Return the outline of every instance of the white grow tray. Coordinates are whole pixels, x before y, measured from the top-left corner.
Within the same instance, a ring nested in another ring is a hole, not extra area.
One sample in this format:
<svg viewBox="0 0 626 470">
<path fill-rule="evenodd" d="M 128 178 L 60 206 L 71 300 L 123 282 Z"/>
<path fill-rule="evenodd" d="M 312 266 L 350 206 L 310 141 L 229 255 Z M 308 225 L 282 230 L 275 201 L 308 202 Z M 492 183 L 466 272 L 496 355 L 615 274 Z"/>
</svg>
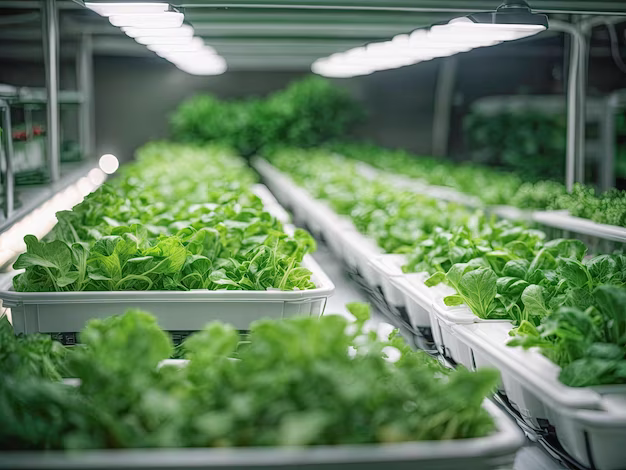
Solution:
<svg viewBox="0 0 626 470">
<path fill-rule="evenodd" d="M 399 288 L 395 283 L 392 283 L 392 279 L 396 279 L 406 275 L 402 270 L 402 266 L 406 265 L 408 261 L 406 255 L 398 254 L 386 254 L 375 257 L 370 260 L 370 265 L 373 272 L 373 279 L 376 286 L 380 288 L 387 303 L 395 307 L 406 308 L 406 304 L 403 292 Z"/>
<path fill-rule="evenodd" d="M 261 318 L 284 318 L 297 315 L 322 315 L 328 299 L 334 292 L 335 286 L 311 256 L 306 254 L 301 265 L 312 272 L 312 280 L 317 288 L 307 290 L 287 291 L 273 290 L 261 291 L 225 290 L 157 291 L 108 291 L 86 292 L 16 292 L 12 290 L 0 291 L 0 298 L 3 307 L 11 309 L 12 321 L 16 333 L 43 333 L 62 334 L 62 338 L 69 337 L 71 343 L 88 320 L 118 314 L 129 308 L 143 309 L 155 315 L 162 329 L 172 332 L 186 332 L 200 330 L 209 322 L 215 320 L 226 321 L 241 330 L 248 330 L 251 323 Z M 252 189 L 262 200 L 266 210 L 279 220 L 289 217 L 263 185 L 255 185 Z M 284 224 L 285 233 L 293 234 L 294 226 Z"/>
<path fill-rule="evenodd" d="M 430 311 L 430 315 L 433 332 L 433 337 L 439 352 L 453 361 L 466 367 L 471 368 L 471 351 L 453 332 L 454 326 L 459 325 L 484 324 L 496 324 L 508 329 L 512 328 L 512 323 L 508 320 L 488 320 L 480 318 L 473 313 L 470 308 L 465 305 L 451 307 L 444 304 L 444 296 L 455 294 L 455 290 L 447 286 L 444 287 L 449 291 L 445 294 L 436 296 L 433 300 L 432 307 Z"/>
<path fill-rule="evenodd" d="M 0 454 L 0 468 L 16 470 L 21 469 L 52 470 L 157 469 L 161 470 L 200 469 L 240 470 L 247 469 L 266 469 L 295 470 L 305 468 L 311 470 L 328 470 L 340 468 L 357 468 L 361 470 L 378 470 L 382 468 L 434 470 L 471 470 L 496 469 L 512 463 L 516 452 L 524 442 L 523 436 L 515 424 L 493 403 L 485 400 L 484 407 L 496 422 L 496 430 L 488 437 L 456 440 L 412 442 L 382 445 L 318 446 L 310 447 L 270 448 L 193 449 L 107 450 L 72 452 L 13 452 Z"/>
<path fill-rule="evenodd" d="M 428 273 L 423 272 L 419 273 L 410 273 L 403 276 L 392 277 L 390 281 L 393 287 L 397 289 L 402 293 L 409 318 L 414 328 L 418 329 L 421 328 L 431 329 L 434 341 L 436 332 L 434 326 L 437 324 L 432 322 L 432 306 L 434 299 L 438 296 L 444 296 L 453 294 L 454 290 L 443 284 L 433 287 L 427 287 L 424 283 L 429 277 Z"/>
<path fill-rule="evenodd" d="M 13 325 L 16 333 L 75 333 L 81 331 L 89 319 L 102 318 L 121 313 L 129 308 L 138 308 L 148 311 L 156 317 L 161 328 L 171 332 L 183 332 L 200 330 L 209 322 L 215 320 L 226 321 L 241 330 L 248 330 L 250 323 L 261 318 L 283 318 L 299 315 L 322 315 L 328 298 L 334 291 L 334 284 L 308 254 L 301 265 L 312 271 L 312 280 L 317 285 L 315 289 L 295 291 L 270 290 L 266 291 L 204 290 L 180 291 L 135 291 L 59 292 L 26 292 L 4 291 L 0 292 L 3 307 L 11 309 Z"/>
<path fill-rule="evenodd" d="M 472 369 L 483 367 L 495 368 L 500 371 L 505 395 L 528 424 L 536 428 L 553 427 L 560 444 L 576 460 L 584 466 L 601 470 L 617 470 L 626 468 L 626 385 L 575 388 L 564 385 L 557 379 L 561 369 L 536 350 L 508 347 L 510 327 L 502 323 L 479 323 L 453 326 L 453 335 L 470 350 Z"/>
</svg>

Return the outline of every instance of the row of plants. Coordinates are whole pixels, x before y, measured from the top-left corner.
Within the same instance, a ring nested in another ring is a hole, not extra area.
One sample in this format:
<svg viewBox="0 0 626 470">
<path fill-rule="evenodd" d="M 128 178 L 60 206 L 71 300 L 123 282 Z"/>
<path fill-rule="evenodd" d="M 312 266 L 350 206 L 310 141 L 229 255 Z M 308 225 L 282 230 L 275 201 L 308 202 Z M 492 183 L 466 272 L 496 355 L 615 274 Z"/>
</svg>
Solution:
<svg viewBox="0 0 626 470">
<path fill-rule="evenodd" d="M 216 321 L 186 339 L 182 346 L 185 364 L 162 363 L 173 353 L 171 340 L 150 314 L 135 310 L 104 319 L 91 320 L 80 334 L 81 344 L 69 349 L 43 335 L 16 336 L 6 318 L 0 319 L 0 431 L 0 450 L 96 449 L 101 448 L 220 447 L 344 445 L 475 438 L 489 435 L 496 429 L 493 420 L 481 405 L 497 384 L 497 372 L 490 370 L 475 372 L 448 370 L 424 353 L 413 351 L 398 337 L 379 338 L 364 327 L 369 315 L 368 305 L 351 303 L 348 307 L 357 320 L 353 323 L 338 315 L 256 321 L 247 337 L 240 337 L 237 329 Z M 75 378 L 74 383 L 60 380 L 65 377 Z"/>
<path fill-rule="evenodd" d="M 380 169 L 423 180 L 430 184 L 451 187 L 469 195 L 477 196 L 486 205 L 509 205 L 524 209 L 567 210 L 573 216 L 589 219 L 598 223 L 626 227 L 626 192 L 615 189 L 599 194 L 591 187 L 579 184 L 575 185 L 572 192 L 568 193 L 564 185 L 553 181 L 525 182 L 518 174 L 507 173 L 485 166 L 472 163 L 456 163 L 428 157 L 418 157 L 402 150 L 391 150 L 367 144 L 342 143 L 329 145 L 327 149 L 347 157 L 366 162 Z"/>
<path fill-rule="evenodd" d="M 564 166 L 560 147 L 564 145 L 557 118 L 543 118 L 532 113 L 517 115 L 484 118 L 479 116 L 469 117 L 466 126 L 471 135 L 472 148 L 476 150 L 475 161 L 461 163 L 438 158 L 414 155 L 402 150 L 385 149 L 374 145 L 346 142 L 354 127 L 365 115 L 361 106 L 344 90 L 335 87 L 321 77 L 308 77 L 264 98 L 224 101 L 209 95 L 198 95 L 182 103 L 171 118 L 172 136 L 178 141 L 196 143 L 221 143 L 236 149 L 241 155 L 268 154 L 284 146 L 307 148 L 323 145 L 328 149 L 348 157 L 367 162 L 382 169 L 424 180 L 431 184 L 451 187 L 479 198 L 487 205 L 511 205 L 524 209 L 568 210 L 572 215 L 611 225 L 626 226 L 626 192 L 614 190 L 604 194 L 596 194 L 593 188 L 579 184 L 570 195 L 563 184 L 545 178 L 559 178 Z"/>
<path fill-rule="evenodd" d="M 14 290 L 28 292 L 221 289 L 252 290 L 280 289 L 287 290 L 314 288 L 310 271 L 300 265 L 305 254 L 314 250 L 315 245 L 311 236 L 301 229 L 289 236 L 279 221 L 265 211 L 262 201 L 251 191 L 257 177 L 243 160 L 224 147 L 200 147 L 162 142 L 148 144 L 139 151 L 137 161 L 124 167 L 112 182 L 104 185 L 71 210 L 57 213 L 58 224 L 43 241 L 31 235 L 24 238 L 27 250 L 15 261 L 14 268 L 26 270 L 13 278 Z"/>
<path fill-rule="evenodd" d="M 296 150 L 284 150 L 271 156 L 271 161 L 317 198 L 327 200 L 338 213 L 349 216 L 362 233 L 375 239 L 386 252 L 408 254 L 405 272 L 427 272 L 432 276 L 425 282 L 429 288 L 443 282 L 456 289 L 456 294 L 443 299 L 448 306 L 466 305 L 481 319 L 509 319 L 515 327 L 511 346 L 539 347 L 546 356 L 562 367 L 560 378 L 563 383 L 573 386 L 626 383 L 626 256 L 619 254 L 587 257 L 587 247 L 579 240 L 547 240 L 544 233 L 515 222 L 500 220 L 393 187 L 388 180 L 372 181 L 360 175 L 354 162 L 328 152 Z"/>
</svg>

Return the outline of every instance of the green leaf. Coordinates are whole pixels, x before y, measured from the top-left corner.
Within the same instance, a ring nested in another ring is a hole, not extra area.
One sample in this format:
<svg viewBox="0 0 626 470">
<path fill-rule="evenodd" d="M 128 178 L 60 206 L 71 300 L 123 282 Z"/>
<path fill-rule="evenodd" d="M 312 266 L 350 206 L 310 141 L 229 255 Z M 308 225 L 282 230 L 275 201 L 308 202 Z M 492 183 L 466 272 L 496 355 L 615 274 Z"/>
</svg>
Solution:
<svg viewBox="0 0 626 470">
<path fill-rule="evenodd" d="M 448 296 L 444 297 L 444 301 L 445 305 L 450 306 L 459 306 L 464 304 L 464 300 L 462 296 L 458 295 L 450 295 L 452 296 Z"/>
<path fill-rule="evenodd" d="M 544 317 L 550 314 L 550 310 L 546 306 L 544 298 L 544 289 L 538 285 L 529 285 L 523 292 L 521 296 L 522 303 L 524 304 L 524 312 L 526 315 L 538 317 Z"/>
</svg>

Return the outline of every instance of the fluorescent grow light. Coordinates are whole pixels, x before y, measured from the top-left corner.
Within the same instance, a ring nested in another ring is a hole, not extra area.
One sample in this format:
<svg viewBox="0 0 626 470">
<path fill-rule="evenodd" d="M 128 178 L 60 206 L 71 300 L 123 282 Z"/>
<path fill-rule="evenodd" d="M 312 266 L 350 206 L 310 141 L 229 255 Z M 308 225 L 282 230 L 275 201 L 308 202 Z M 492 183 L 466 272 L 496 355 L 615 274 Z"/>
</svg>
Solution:
<svg viewBox="0 0 626 470">
<path fill-rule="evenodd" d="M 195 37 L 188 43 L 183 45 L 175 45 L 167 44 L 169 45 L 162 44 L 148 45 L 147 48 L 162 57 L 166 55 L 171 53 L 182 52 L 192 52 L 197 51 L 203 48 L 209 48 L 209 46 L 206 46 L 201 38 Z M 213 50 L 212 48 L 209 49 Z"/>
<path fill-rule="evenodd" d="M 188 25 L 183 25 L 184 15 L 173 8 L 167 3 L 145 3 L 141 2 L 127 3 L 103 3 L 91 1 L 86 3 L 87 7 L 108 18 L 111 24 L 121 28 L 123 32 L 161 57 L 175 65 L 180 69 L 188 73 L 196 75 L 217 75 L 225 72 L 227 68 L 225 60 L 210 46 L 206 46 L 201 38 L 195 37 L 193 28 Z M 95 173 L 89 177 L 97 179 Z"/>
<path fill-rule="evenodd" d="M 180 70 L 193 75 L 219 75 L 224 73 L 227 69 L 226 62 L 222 59 L 221 60 L 193 63 L 195 62 L 174 63 Z"/>
<path fill-rule="evenodd" d="M 180 37 L 174 36 L 143 36 L 135 38 L 136 42 L 143 45 L 179 45 L 184 46 L 191 42 L 193 38 L 184 36 Z"/>
<path fill-rule="evenodd" d="M 373 43 L 315 61 L 311 68 L 314 73 L 330 77 L 349 77 L 411 65 L 436 58 L 445 57 L 477 48 L 493 46 L 508 41 L 517 40 L 537 34 L 547 29 L 548 21 L 545 15 L 533 14 L 525 0 L 510 0 L 502 5 L 494 12 L 476 14 L 454 19 L 446 24 L 436 25 L 428 30 L 423 29 L 414 31 L 410 34 L 401 34 L 385 42 Z"/>
<path fill-rule="evenodd" d="M 122 27 L 149 28 L 179 28 L 183 24 L 184 16 L 182 13 L 171 11 L 167 11 L 165 12 L 150 14 L 118 14 L 109 16 L 109 21 L 113 26 Z"/>
<path fill-rule="evenodd" d="M 133 2 L 135 3 L 127 2 L 123 3 L 119 2 L 103 3 L 97 2 L 85 2 L 85 6 L 100 15 L 107 17 L 112 15 L 133 14 L 156 14 L 168 11 L 169 7 L 168 3 L 155 2 L 153 3 Z"/>
<path fill-rule="evenodd" d="M 126 27 L 121 28 L 125 34 L 132 38 L 147 37 L 152 37 L 156 36 L 161 37 L 185 37 L 192 38 L 194 34 L 193 28 L 189 25 L 184 24 L 178 28 L 148 28 Z"/>
</svg>

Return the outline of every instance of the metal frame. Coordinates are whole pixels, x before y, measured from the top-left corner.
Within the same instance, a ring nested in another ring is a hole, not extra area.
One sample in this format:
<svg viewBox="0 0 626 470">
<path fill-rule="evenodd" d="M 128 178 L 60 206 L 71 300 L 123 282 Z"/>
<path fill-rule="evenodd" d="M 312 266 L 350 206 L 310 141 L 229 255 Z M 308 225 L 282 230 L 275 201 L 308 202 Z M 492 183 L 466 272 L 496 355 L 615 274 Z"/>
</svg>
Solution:
<svg viewBox="0 0 626 470">
<path fill-rule="evenodd" d="M 451 118 L 456 77 L 458 66 L 458 59 L 455 55 L 442 60 L 440 66 L 436 85 L 432 135 L 432 152 L 434 156 L 443 156 L 447 155 L 449 142 L 449 134 L 451 123 Z"/>
<path fill-rule="evenodd" d="M 47 102 L 47 148 L 48 164 L 51 182 L 59 181 L 60 175 L 60 123 L 58 94 L 59 72 L 59 31 L 58 12 L 55 0 L 42 0 L 42 10 L 43 28 L 44 32 L 43 39 L 45 63 Z"/>
<path fill-rule="evenodd" d="M 605 115 L 602 130 L 602 144 L 604 157 L 601 163 L 600 174 L 600 185 L 602 190 L 607 190 L 615 186 L 616 177 L 615 172 L 616 137 L 615 132 L 616 129 L 615 116 L 618 110 L 626 107 L 626 89 L 622 89 L 614 92 L 607 97 L 606 102 Z"/>
<path fill-rule="evenodd" d="M 0 113 L 1 111 L 0 121 L 2 129 L 2 139 L 4 150 L 6 168 L 5 179 L 4 194 L 5 198 L 3 210 L 6 219 L 12 216 L 14 208 L 14 183 L 13 160 L 13 152 L 12 131 L 10 111 L 10 104 L 5 100 L 0 100 Z"/>
<path fill-rule="evenodd" d="M 14 157 L 11 120 L 11 106 L 16 103 L 23 104 L 27 110 L 27 127 L 30 127 L 28 116 L 28 106 L 35 104 L 45 104 L 47 108 L 47 162 L 50 173 L 50 184 L 45 187 L 54 188 L 61 179 L 60 168 L 60 103 L 79 104 L 79 137 L 81 150 L 88 160 L 94 153 L 93 84 L 93 51 L 91 35 L 86 33 L 82 35 L 80 46 L 76 59 L 78 92 L 60 92 L 58 88 L 59 58 L 59 30 L 58 7 L 56 0 L 39 0 L 38 4 L 41 10 L 42 24 L 44 32 L 43 41 L 45 61 L 46 89 L 14 89 L 0 100 L 0 125 L 4 131 L 0 143 L 4 151 L 6 166 L 3 212 L 4 218 L 0 232 L 25 214 L 23 208 L 16 212 L 14 196 Z"/>
<path fill-rule="evenodd" d="M 79 131 L 80 145 L 83 155 L 88 156 L 93 156 L 95 151 L 94 141 L 95 131 L 93 107 L 94 98 L 93 93 L 93 43 L 92 36 L 88 33 L 84 33 L 81 37 L 80 45 L 77 58 L 77 76 L 78 92 L 82 98 L 79 116 Z"/>
</svg>

